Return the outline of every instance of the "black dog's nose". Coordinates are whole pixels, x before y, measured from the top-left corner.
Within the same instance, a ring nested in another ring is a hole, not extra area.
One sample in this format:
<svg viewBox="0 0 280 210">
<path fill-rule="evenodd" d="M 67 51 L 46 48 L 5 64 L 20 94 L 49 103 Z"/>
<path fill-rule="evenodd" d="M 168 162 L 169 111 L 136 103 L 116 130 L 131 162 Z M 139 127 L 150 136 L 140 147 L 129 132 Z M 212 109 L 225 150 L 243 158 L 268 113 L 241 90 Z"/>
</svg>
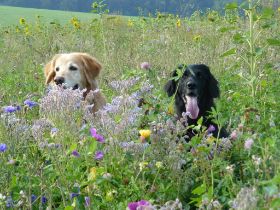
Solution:
<svg viewBox="0 0 280 210">
<path fill-rule="evenodd" d="M 64 83 L 65 81 L 64 77 L 56 77 L 54 80 L 54 82 L 57 84 L 55 85 L 60 85 Z"/>
<path fill-rule="evenodd" d="M 190 89 L 192 89 L 196 88 L 196 84 L 194 82 L 190 81 L 187 83 L 187 87 Z"/>
</svg>

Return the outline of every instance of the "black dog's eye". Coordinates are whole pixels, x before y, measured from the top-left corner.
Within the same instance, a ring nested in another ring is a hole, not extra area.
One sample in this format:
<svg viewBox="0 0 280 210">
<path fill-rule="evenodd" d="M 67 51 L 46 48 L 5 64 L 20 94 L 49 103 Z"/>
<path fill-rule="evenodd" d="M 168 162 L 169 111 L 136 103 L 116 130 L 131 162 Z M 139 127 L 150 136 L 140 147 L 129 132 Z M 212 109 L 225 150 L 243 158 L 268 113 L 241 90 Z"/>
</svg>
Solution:
<svg viewBox="0 0 280 210">
<path fill-rule="evenodd" d="M 70 70 L 74 71 L 77 70 L 77 67 L 73 66 L 70 66 L 69 69 Z"/>
<path fill-rule="evenodd" d="M 56 69 L 57 73 L 59 71 L 59 67 L 56 67 L 55 71 Z"/>
<path fill-rule="evenodd" d="M 202 76 L 201 72 L 197 72 L 196 75 L 198 78 L 201 78 Z"/>
</svg>

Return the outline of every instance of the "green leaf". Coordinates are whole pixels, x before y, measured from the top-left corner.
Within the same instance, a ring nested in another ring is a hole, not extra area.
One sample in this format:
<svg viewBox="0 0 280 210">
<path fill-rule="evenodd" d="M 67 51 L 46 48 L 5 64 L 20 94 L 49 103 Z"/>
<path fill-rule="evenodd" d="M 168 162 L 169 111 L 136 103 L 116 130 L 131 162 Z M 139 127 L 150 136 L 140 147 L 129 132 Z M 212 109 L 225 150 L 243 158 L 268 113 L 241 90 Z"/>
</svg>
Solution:
<svg viewBox="0 0 280 210">
<path fill-rule="evenodd" d="M 264 192 L 265 190 L 266 195 L 271 196 L 275 195 L 276 193 L 277 195 L 278 189 L 277 185 L 269 185 L 271 186 L 264 187 Z"/>
<path fill-rule="evenodd" d="M 67 206 L 63 209 L 66 210 L 74 210 L 74 207 L 70 206 Z"/>
<path fill-rule="evenodd" d="M 238 7 L 238 3 L 237 2 L 234 2 L 226 4 L 225 9 L 230 10 L 237 9 Z"/>
<path fill-rule="evenodd" d="M 221 57 L 225 57 L 236 54 L 236 48 L 233 48 L 225 52 L 221 55 L 219 56 Z"/>
<path fill-rule="evenodd" d="M 241 3 L 240 8 L 245 10 L 249 10 L 250 6 L 249 8 L 249 3 L 247 1 L 243 1 L 245 2 Z"/>
<path fill-rule="evenodd" d="M 274 13 L 273 9 L 269 8 L 264 8 L 261 15 L 259 19 L 271 19 L 273 17 Z"/>
<path fill-rule="evenodd" d="M 97 141 L 95 139 L 91 139 L 90 142 L 90 144 L 88 148 L 88 153 L 92 154 L 93 153 L 94 153 L 97 147 Z"/>
<path fill-rule="evenodd" d="M 201 195 L 206 192 L 206 186 L 203 182 L 203 184 L 199 186 L 192 191 L 192 194 L 199 195 Z"/>
<path fill-rule="evenodd" d="M 239 44 L 244 43 L 245 39 L 245 38 L 242 34 L 238 33 L 234 35 L 233 38 L 234 42 Z"/>
<path fill-rule="evenodd" d="M 232 31 L 236 29 L 236 27 L 232 27 L 234 26 L 230 27 L 222 27 L 218 29 L 219 32 L 224 33 L 230 31 Z"/>
<path fill-rule="evenodd" d="M 275 184 L 280 184 L 280 174 L 278 174 L 275 176 L 270 180 L 260 182 L 260 185 Z"/>
<path fill-rule="evenodd" d="M 202 125 L 203 119 L 203 117 L 199 118 L 199 120 L 197 122 L 198 125 Z"/>
<path fill-rule="evenodd" d="M 276 39 L 267 39 L 268 44 L 274 46 L 280 46 L 280 40 Z"/>
<path fill-rule="evenodd" d="M 69 150 L 71 153 L 74 149 L 75 151 L 77 147 L 77 143 L 75 143 L 71 145 L 69 149 Z"/>
<path fill-rule="evenodd" d="M 271 203 L 271 206 L 270 207 L 274 209 L 278 209 L 280 206 L 280 198 L 278 198 L 274 199 Z"/>
</svg>

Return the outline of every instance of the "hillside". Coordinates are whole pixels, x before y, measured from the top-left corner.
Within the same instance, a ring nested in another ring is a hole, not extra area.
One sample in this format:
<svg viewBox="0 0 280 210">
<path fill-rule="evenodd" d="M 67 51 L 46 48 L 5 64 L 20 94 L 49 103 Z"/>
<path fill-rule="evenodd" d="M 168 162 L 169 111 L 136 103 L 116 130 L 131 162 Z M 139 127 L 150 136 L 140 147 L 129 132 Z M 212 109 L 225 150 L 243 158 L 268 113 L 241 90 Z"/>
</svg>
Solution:
<svg viewBox="0 0 280 210">
<path fill-rule="evenodd" d="M 44 22 L 50 22 L 54 21 L 60 23 L 64 23 L 69 22 L 72 17 L 76 17 L 82 21 L 88 21 L 95 17 L 96 17 L 96 15 L 89 13 L 75 12 L 71 12 L 54 10 L 40 9 L 26 8 L 16 7 L 4 6 L 0 6 L 0 12 L 1 16 L 0 21 L 0 27 L 2 26 L 6 26 L 18 24 L 20 18 L 25 18 L 27 21 L 34 22 L 39 15 L 40 19 Z"/>
</svg>

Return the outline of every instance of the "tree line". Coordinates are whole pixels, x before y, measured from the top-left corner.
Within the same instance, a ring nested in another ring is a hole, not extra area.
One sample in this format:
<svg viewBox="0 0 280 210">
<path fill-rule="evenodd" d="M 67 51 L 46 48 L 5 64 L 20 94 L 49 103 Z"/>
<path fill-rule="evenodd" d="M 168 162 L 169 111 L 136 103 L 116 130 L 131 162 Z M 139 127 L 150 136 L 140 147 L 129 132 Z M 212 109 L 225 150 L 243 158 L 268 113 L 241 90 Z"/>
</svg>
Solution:
<svg viewBox="0 0 280 210">
<path fill-rule="evenodd" d="M 155 14 L 158 11 L 166 13 L 178 14 L 183 16 L 187 16 L 193 13 L 194 11 L 199 10 L 205 11 L 205 9 L 210 8 L 220 10 L 226 5 L 224 4 L 235 1 L 240 3 L 243 0 L 176 0 L 104 0 L 103 3 L 107 5 L 105 9 L 109 9 L 110 13 L 117 14 L 134 16 L 141 15 Z M 58 10 L 76 11 L 85 12 L 89 12 L 92 10 L 91 6 L 94 0 L 0 0 L 0 4 L 5 5 L 24 7 L 39 8 Z M 262 2 L 266 2 L 268 4 L 275 5 L 275 4 L 279 5 L 279 0 L 262 0 Z M 96 2 L 100 2 L 102 0 L 96 0 Z"/>
</svg>

